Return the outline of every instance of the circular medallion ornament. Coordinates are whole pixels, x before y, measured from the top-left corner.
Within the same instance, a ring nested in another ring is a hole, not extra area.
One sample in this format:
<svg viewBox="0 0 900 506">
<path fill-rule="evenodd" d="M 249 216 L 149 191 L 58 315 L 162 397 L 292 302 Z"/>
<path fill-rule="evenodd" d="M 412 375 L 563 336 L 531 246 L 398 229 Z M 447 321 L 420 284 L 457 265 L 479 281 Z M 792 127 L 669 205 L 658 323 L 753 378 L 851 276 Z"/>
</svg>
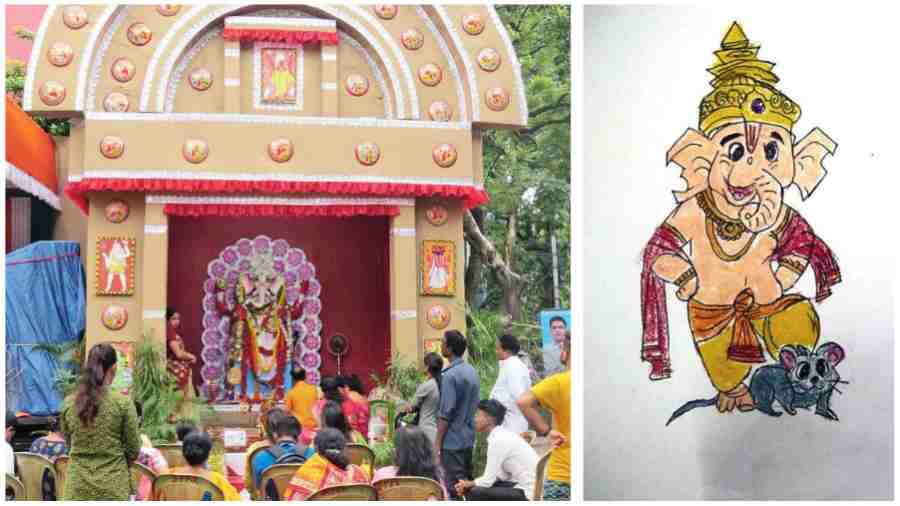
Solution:
<svg viewBox="0 0 900 506">
<path fill-rule="evenodd" d="M 69 64 L 72 60 L 74 56 L 73 49 L 69 44 L 61 42 L 56 42 L 47 50 L 47 60 L 53 65 L 59 67 L 63 67 Z"/>
<path fill-rule="evenodd" d="M 125 112 L 129 109 L 130 103 L 129 99 L 124 93 L 118 92 L 111 92 L 104 98 L 103 107 L 106 112 L 116 112 L 118 113 Z"/>
<path fill-rule="evenodd" d="M 88 16 L 86 10 L 80 6 L 68 6 L 63 9 L 63 21 L 66 26 L 71 29 L 76 30 L 81 28 L 88 24 Z"/>
<path fill-rule="evenodd" d="M 447 222 L 449 213 L 446 207 L 438 204 L 434 204 L 426 209 L 426 218 L 431 225 L 436 226 L 442 226 Z"/>
<path fill-rule="evenodd" d="M 123 155 L 125 146 L 122 138 L 115 136 L 106 136 L 102 138 L 99 147 L 102 155 L 107 158 L 112 159 L 116 159 Z"/>
<path fill-rule="evenodd" d="M 428 63 L 419 68 L 418 72 L 418 76 L 421 82 L 425 85 L 431 87 L 435 86 L 441 82 L 442 78 L 442 71 L 440 67 L 433 63 Z"/>
<path fill-rule="evenodd" d="M 55 106 L 60 104 L 66 99 L 66 89 L 62 84 L 56 81 L 46 81 L 39 89 L 39 95 L 42 101 L 45 104 L 49 106 Z"/>
<path fill-rule="evenodd" d="M 281 163 L 287 162 L 292 158 L 293 152 L 293 147 L 292 142 L 288 139 L 281 138 L 271 141 L 268 147 L 268 153 L 271 159 L 276 162 Z"/>
<path fill-rule="evenodd" d="M 127 324 L 128 318 L 128 314 L 126 308 L 119 304 L 111 304 L 104 309 L 101 315 L 101 321 L 105 328 L 115 331 L 120 330 Z"/>
<path fill-rule="evenodd" d="M 427 323 L 433 328 L 437 330 L 441 330 L 447 327 L 450 323 L 451 317 L 449 308 L 445 305 L 441 304 L 437 304 L 428 309 L 426 316 Z"/>
<path fill-rule="evenodd" d="M 207 68 L 196 68 L 189 75 L 189 83 L 192 88 L 198 91 L 204 91 L 210 88 L 212 83 L 212 74 Z"/>
<path fill-rule="evenodd" d="M 355 155 L 358 162 L 364 165 L 369 166 L 373 165 L 379 161 L 380 157 L 380 148 L 375 143 L 369 142 L 365 142 L 356 146 L 355 151 Z"/>
<path fill-rule="evenodd" d="M 446 143 L 435 147 L 433 150 L 433 159 L 435 163 L 441 167 L 447 168 L 453 165 L 457 160 L 458 155 L 455 147 Z"/>
<path fill-rule="evenodd" d="M 377 14 L 379 18 L 387 20 L 393 19 L 397 14 L 399 8 L 395 5 L 374 5 L 373 10 Z"/>
<path fill-rule="evenodd" d="M 494 111 L 503 111 L 509 105 L 510 99 L 509 93 L 505 89 L 498 87 L 488 89 L 485 93 L 485 102 L 488 108 Z"/>
<path fill-rule="evenodd" d="M 429 107 L 428 114 L 432 121 L 450 121 L 452 118 L 452 111 L 449 105 L 446 101 L 441 100 L 433 102 Z"/>
<path fill-rule="evenodd" d="M 176 15 L 180 11 L 181 7 L 180 5 L 172 4 L 165 4 L 157 6 L 156 10 L 160 15 L 168 17 Z"/>
<path fill-rule="evenodd" d="M 409 50 L 419 50 L 424 44 L 424 37 L 421 32 L 414 28 L 410 28 L 401 33 L 401 42 L 404 47 Z"/>
<path fill-rule="evenodd" d="M 110 202 L 105 208 L 105 217 L 109 222 L 118 224 L 124 222 L 129 215 L 130 209 L 127 203 L 121 200 L 115 199 Z"/>
<path fill-rule="evenodd" d="M 137 46 L 143 46 L 149 43 L 152 38 L 152 31 L 147 25 L 141 22 L 137 22 L 129 26 L 127 32 L 127 37 L 131 43 Z"/>
<path fill-rule="evenodd" d="M 133 62 L 127 58 L 121 57 L 114 61 L 111 68 L 111 75 L 119 82 L 124 83 L 130 81 L 135 76 L 136 68 Z"/>
<path fill-rule="evenodd" d="M 367 78 L 360 74 L 354 73 L 348 75 L 345 82 L 346 91 L 352 96 L 359 97 L 365 95 L 369 88 L 369 82 Z"/>
<path fill-rule="evenodd" d="M 470 35 L 475 36 L 481 34 L 485 27 L 484 21 L 480 15 L 476 14 L 470 14 L 463 17 L 462 24 L 464 31 Z"/>
<path fill-rule="evenodd" d="M 477 58 L 478 63 L 481 68 L 482 69 L 488 72 L 492 72 L 498 69 L 501 64 L 501 56 L 494 48 L 484 48 L 478 53 Z"/>
<path fill-rule="evenodd" d="M 205 140 L 199 139 L 188 139 L 183 143 L 182 153 L 185 160 L 191 163 L 197 164 L 201 163 L 207 159 L 209 152 L 208 144 Z"/>
</svg>

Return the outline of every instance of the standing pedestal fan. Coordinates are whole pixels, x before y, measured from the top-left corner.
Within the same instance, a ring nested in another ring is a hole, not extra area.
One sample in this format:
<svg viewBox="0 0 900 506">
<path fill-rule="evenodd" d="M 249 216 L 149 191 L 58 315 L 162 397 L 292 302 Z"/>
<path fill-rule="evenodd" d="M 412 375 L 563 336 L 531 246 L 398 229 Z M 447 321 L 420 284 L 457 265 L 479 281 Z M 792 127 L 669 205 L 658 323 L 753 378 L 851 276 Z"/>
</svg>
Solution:
<svg viewBox="0 0 900 506">
<path fill-rule="evenodd" d="M 349 352 L 349 339 L 345 336 L 341 334 L 335 334 L 330 337 L 328 341 L 328 351 L 337 359 L 337 374 L 341 375 L 341 358 Z"/>
</svg>

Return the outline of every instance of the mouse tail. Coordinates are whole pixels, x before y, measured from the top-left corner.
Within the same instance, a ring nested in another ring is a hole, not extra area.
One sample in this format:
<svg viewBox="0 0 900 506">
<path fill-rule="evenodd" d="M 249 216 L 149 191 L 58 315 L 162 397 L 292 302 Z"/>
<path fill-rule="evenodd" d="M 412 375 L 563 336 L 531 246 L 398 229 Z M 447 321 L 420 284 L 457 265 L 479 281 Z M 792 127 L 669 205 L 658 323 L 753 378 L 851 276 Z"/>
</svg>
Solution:
<svg viewBox="0 0 900 506">
<path fill-rule="evenodd" d="M 718 396 L 716 395 L 709 399 L 699 399 L 687 402 L 675 411 L 667 421 L 666 426 L 670 424 L 676 419 L 688 412 L 696 408 L 712 406 L 716 405 Z"/>
</svg>

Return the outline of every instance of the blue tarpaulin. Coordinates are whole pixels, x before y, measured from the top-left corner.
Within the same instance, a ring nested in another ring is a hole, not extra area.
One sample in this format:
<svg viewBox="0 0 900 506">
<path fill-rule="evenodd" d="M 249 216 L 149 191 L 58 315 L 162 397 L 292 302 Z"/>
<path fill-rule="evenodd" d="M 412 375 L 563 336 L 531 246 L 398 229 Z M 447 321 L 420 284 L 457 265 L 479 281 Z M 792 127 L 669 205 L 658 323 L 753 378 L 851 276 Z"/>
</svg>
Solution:
<svg viewBox="0 0 900 506">
<path fill-rule="evenodd" d="M 61 241 L 40 241 L 17 250 L 6 255 L 6 346 L 7 404 L 8 408 L 38 416 L 59 412 L 62 399 L 54 384 L 58 363 L 49 353 L 34 348 L 36 344 L 58 345 L 78 340 L 85 327 L 85 297 L 84 274 L 80 257 L 80 246 L 77 242 Z"/>
</svg>

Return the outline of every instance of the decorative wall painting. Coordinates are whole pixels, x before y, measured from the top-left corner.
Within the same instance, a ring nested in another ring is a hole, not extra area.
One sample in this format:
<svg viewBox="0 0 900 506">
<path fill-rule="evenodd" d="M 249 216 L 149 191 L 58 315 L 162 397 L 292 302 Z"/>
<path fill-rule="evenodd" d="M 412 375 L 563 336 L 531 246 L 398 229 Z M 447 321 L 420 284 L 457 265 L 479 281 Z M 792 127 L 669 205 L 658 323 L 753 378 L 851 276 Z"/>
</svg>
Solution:
<svg viewBox="0 0 900 506">
<path fill-rule="evenodd" d="M 283 104 L 294 105 L 298 102 L 297 89 L 297 75 L 298 53 L 296 49 L 286 48 L 265 48 L 261 50 L 262 65 L 261 74 L 262 86 L 262 102 L 266 104 Z"/>
<path fill-rule="evenodd" d="M 133 383 L 134 355 L 134 344 L 131 342 L 111 342 L 107 343 L 116 351 L 117 359 L 117 364 L 116 373 L 110 386 L 124 395 L 128 395 Z"/>
<path fill-rule="evenodd" d="M 114 237 L 102 236 L 97 238 L 96 255 L 96 295 L 133 295 L 135 286 L 135 258 L 137 250 L 135 237 Z"/>
<path fill-rule="evenodd" d="M 423 244 L 422 265 L 422 295 L 454 296 L 455 291 L 455 243 L 451 241 L 431 241 L 425 240 Z"/>
</svg>

